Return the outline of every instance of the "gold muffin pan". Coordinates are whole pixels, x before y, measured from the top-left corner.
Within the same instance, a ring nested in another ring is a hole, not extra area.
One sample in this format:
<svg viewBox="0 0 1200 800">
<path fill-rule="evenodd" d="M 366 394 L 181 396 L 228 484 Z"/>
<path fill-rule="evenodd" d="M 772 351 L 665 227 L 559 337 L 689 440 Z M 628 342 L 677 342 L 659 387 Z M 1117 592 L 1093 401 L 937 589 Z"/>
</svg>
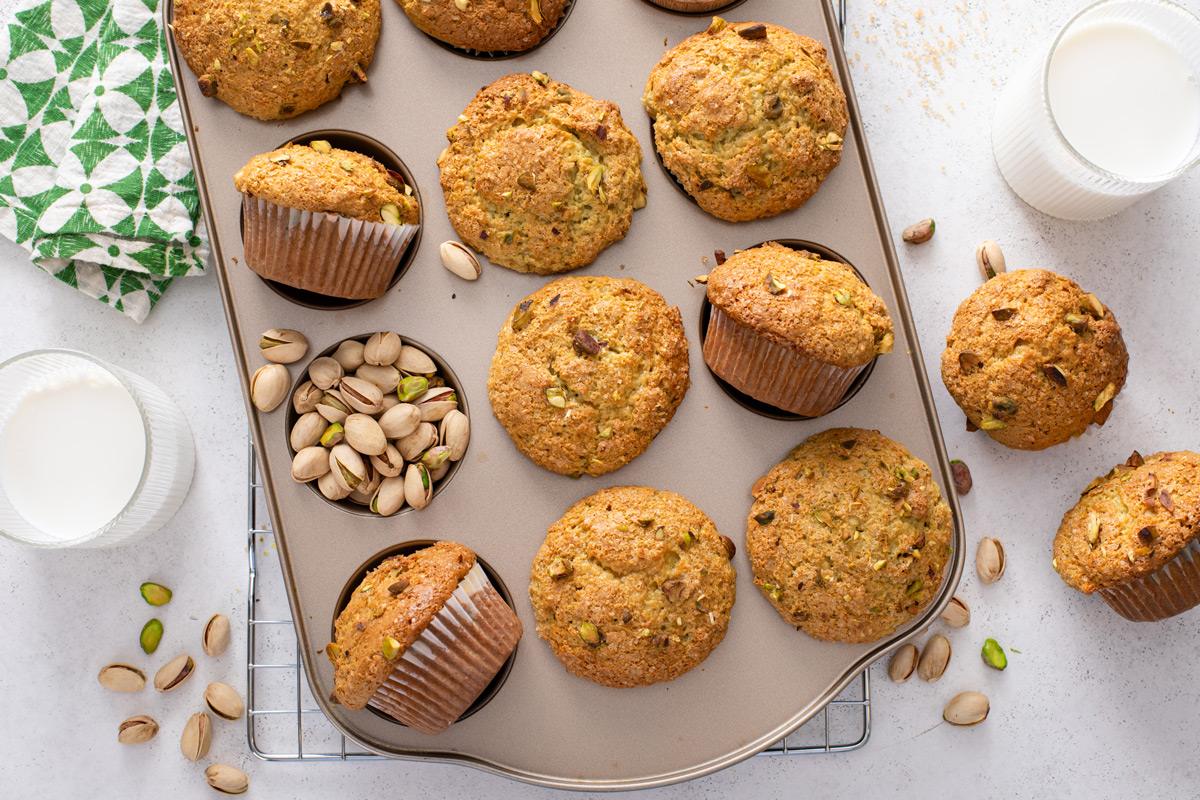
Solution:
<svg viewBox="0 0 1200 800">
<path fill-rule="evenodd" d="M 706 215 L 655 166 L 650 138 L 641 138 L 649 205 L 635 213 L 629 235 L 576 273 L 637 278 L 680 308 L 688 329 L 692 384 L 673 420 L 641 456 L 614 474 L 575 480 L 543 470 L 519 454 L 486 407 L 486 382 L 496 335 L 512 307 L 548 280 L 486 264 L 480 280 L 466 283 L 441 267 L 436 244 L 457 238 L 444 211 L 436 162 L 447 130 L 479 89 L 509 72 L 539 70 L 584 92 L 618 104 L 631 131 L 648 130 L 640 99 L 646 78 L 667 47 L 706 27 L 705 19 L 674 14 L 639 0 L 576 0 L 569 20 L 542 48 L 501 63 L 466 58 L 439 46 L 410 24 L 396 3 L 383 3 L 383 28 L 366 85 L 349 87 L 341 98 L 295 119 L 267 123 L 239 115 L 217 100 L 205 99 L 171 40 L 169 50 L 242 387 L 263 361 L 256 346 L 262 331 L 277 327 L 301 330 L 310 341 L 310 353 L 291 369 L 294 381 L 311 358 L 351 336 L 388 329 L 419 342 L 454 372 L 459 390 L 473 401 L 470 451 L 428 508 L 383 518 L 350 513 L 291 480 L 286 409 L 264 414 L 246 406 L 306 676 L 315 699 L 334 726 L 369 751 L 397 758 L 455 762 L 541 785 L 588 790 L 645 788 L 684 780 L 727 767 L 769 746 L 814 716 L 869 664 L 934 620 L 949 601 L 964 565 L 964 540 L 949 465 L 842 50 L 832 0 L 748 0 L 728 13 L 730 21 L 769 21 L 825 42 L 835 71 L 847 91 L 851 117 L 840 165 L 805 207 L 770 219 L 731 224 Z M 751 484 L 806 437 L 832 426 L 876 427 L 929 464 L 956 516 L 955 549 L 939 594 L 919 618 L 887 640 L 857 645 L 818 642 L 783 622 L 752 582 L 744 545 Z M 537 634 L 526 590 L 530 566 L 548 527 L 579 499 L 607 486 L 640 484 L 677 492 L 698 505 L 737 546 L 738 597 L 726 639 L 700 667 L 670 683 L 629 690 L 608 689 L 568 674 Z M 505 682 L 489 703 L 432 739 L 374 714 L 331 704 L 332 668 L 323 654 L 343 589 L 363 567 L 407 541 L 451 539 L 471 547 L 507 586 L 526 631 Z M 818 420 L 770 420 L 735 403 L 705 368 L 697 326 L 706 292 L 691 279 L 712 269 L 714 252 L 779 239 L 810 241 L 844 256 L 891 309 L 895 325 L 895 352 L 877 359 L 870 380 L 840 408 Z M 339 134 L 367 136 L 402 161 L 424 204 L 422 234 L 407 252 L 412 264 L 385 297 L 355 307 L 334 309 L 303 305 L 275 291 L 245 266 L 240 233 L 240 201 L 232 177 L 253 156 L 288 141 Z"/>
</svg>

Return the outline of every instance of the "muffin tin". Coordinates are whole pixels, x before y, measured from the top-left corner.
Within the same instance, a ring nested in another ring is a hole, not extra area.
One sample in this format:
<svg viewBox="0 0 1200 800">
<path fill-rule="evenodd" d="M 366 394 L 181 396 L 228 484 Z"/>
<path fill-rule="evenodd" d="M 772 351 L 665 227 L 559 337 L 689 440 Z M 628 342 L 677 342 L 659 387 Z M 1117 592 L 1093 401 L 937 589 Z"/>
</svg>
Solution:
<svg viewBox="0 0 1200 800">
<path fill-rule="evenodd" d="M 771 219 L 726 223 L 700 211 L 655 164 L 651 140 L 641 139 L 649 205 L 635 213 L 630 234 L 577 273 L 637 278 L 679 306 L 688 329 L 692 384 L 675 417 L 643 455 L 616 473 L 577 480 L 544 471 L 519 454 L 485 405 L 488 368 L 500 327 L 513 306 L 548 280 L 486 264 L 480 280 L 466 283 L 440 266 L 436 243 L 456 238 L 443 208 L 435 159 L 446 143 L 444 134 L 480 87 L 509 72 L 540 70 L 595 97 L 616 101 L 632 130 L 643 131 L 641 97 L 646 78 L 667 47 L 706 27 L 705 19 L 674 14 L 639 0 L 577 0 L 571 15 L 545 47 L 503 62 L 469 59 L 444 49 L 411 25 L 395 3 L 383 4 L 383 28 L 367 85 L 308 114 L 282 122 L 261 123 L 203 96 L 171 41 L 169 48 L 242 387 L 262 361 L 256 346 L 261 332 L 275 326 L 301 330 L 315 354 L 364 331 L 391 330 L 420 342 L 453 369 L 464 395 L 473 399 L 471 446 L 454 479 L 427 509 L 383 518 L 354 515 L 291 480 L 286 410 L 266 414 L 247 408 L 306 675 L 318 704 L 336 727 L 371 751 L 392 757 L 453 762 L 541 785 L 587 790 L 648 788 L 707 774 L 751 756 L 803 724 L 876 658 L 915 636 L 948 604 L 964 565 L 964 538 L 951 475 L 888 227 L 879 196 L 830 0 L 748 0 L 729 13 L 730 21 L 767 20 L 821 40 L 848 95 L 851 119 L 841 163 L 806 207 Z M 930 465 L 955 514 L 955 549 L 938 596 L 920 617 L 888 639 L 864 645 L 821 643 L 787 626 L 753 584 L 744 544 L 751 485 L 796 444 L 816 432 L 838 425 L 878 428 Z M 640 484 L 677 492 L 695 503 L 737 544 L 738 595 L 727 638 L 700 667 L 670 683 L 630 690 L 604 688 L 568 674 L 536 633 L 527 591 L 529 568 L 549 526 L 577 500 L 606 486 Z M 373 714 L 330 704 L 333 670 L 323 653 L 343 589 L 361 569 L 407 541 L 452 539 L 471 547 L 506 583 L 526 631 L 504 685 L 469 717 L 432 739 Z M 698 327 L 705 287 L 690 280 L 711 270 L 714 252 L 777 239 L 806 239 L 845 256 L 890 308 L 896 327 L 894 353 L 878 358 L 869 381 L 839 409 L 817 420 L 772 420 L 734 403 L 703 365 Z M 303 305 L 275 292 L 244 265 L 233 176 L 251 157 L 282 142 L 335 131 L 370 136 L 405 162 L 425 204 L 421 241 L 410 246 L 411 267 L 384 297 L 352 308 L 332 309 Z"/>
</svg>

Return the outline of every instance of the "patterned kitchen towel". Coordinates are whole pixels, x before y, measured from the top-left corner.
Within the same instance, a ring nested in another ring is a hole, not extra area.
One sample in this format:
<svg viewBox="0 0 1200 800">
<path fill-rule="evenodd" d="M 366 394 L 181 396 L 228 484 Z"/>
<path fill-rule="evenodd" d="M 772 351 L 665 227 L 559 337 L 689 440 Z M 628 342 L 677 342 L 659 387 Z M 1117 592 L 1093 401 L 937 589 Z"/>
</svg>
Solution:
<svg viewBox="0 0 1200 800">
<path fill-rule="evenodd" d="M 156 0 L 19 0 L 18 10 L 7 26 L 0 26 L 0 234 L 28 249 L 35 265 L 141 323 L 174 277 L 202 274 L 209 252 L 200 216 L 195 179 L 185 139 Z"/>
</svg>

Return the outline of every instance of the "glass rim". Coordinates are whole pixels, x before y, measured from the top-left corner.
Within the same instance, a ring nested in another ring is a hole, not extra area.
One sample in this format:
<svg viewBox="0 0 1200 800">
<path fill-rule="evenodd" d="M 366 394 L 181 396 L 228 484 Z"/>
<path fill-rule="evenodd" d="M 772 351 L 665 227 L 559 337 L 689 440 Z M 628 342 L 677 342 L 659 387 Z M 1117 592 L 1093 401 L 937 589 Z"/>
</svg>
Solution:
<svg viewBox="0 0 1200 800">
<path fill-rule="evenodd" d="M 6 530 L 0 529 L 0 534 L 16 542 L 37 547 L 56 549 L 77 546 L 94 540 L 102 536 L 122 521 L 125 516 L 140 497 L 148 480 L 151 466 L 152 432 L 148 414 L 136 389 L 119 368 L 85 352 L 66 348 L 40 348 L 16 355 L 0 363 L 0 377 L 10 367 L 23 361 L 47 355 L 73 357 L 90 363 L 115 379 L 132 399 L 138 411 L 145 435 L 145 450 L 142 470 L 137 485 L 120 511 L 97 529 L 74 538 L 51 541 L 35 541 Z M 23 517 L 14 507 L 13 509 L 29 528 L 46 533 L 48 537 L 53 537 L 51 533 L 43 531 Z"/>
<path fill-rule="evenodd" d="M 1052 130 L 1060 143 L 1082 166 L 1109 180 L 1141 187 L 1157 187 L 1185 174 L 1200 163 L 1200 151 L 1193 157 L 1171 171 L 1147 178 L 1124 175 L 1100 166 L 1081 154 L 1067 139 L 1059 125 L 1050 102 L 1049 91 L 1049 74 L 1054 57 L 1065 35 L 1086 16 L 1100 8 L 1112 5 L 1135 5 L 1156 6 L 1179 14 L 1188 22 L 1200 27 L 1200 18 L 1182 6 L 1169 0 L 1099 0 L 1086 6 L 1071 17 L 1058 31 L 1045 58 L 1042 71 L 1042 103 L 1050 121 Z"/>
</svg>

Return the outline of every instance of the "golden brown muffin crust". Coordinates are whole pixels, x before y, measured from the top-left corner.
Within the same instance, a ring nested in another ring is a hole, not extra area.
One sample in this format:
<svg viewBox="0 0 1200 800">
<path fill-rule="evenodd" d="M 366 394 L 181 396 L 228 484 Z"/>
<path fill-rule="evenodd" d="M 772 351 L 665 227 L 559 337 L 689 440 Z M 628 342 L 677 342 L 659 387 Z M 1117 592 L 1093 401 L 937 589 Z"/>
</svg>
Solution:
<svg viewBox="0 0 1200 800">
<path fill-rule="evenodd" d="M 1200 532 L 1200 455 L 1190 451 L 1160 452 L 1142 459 L 1136 452 L 1128 461 L 1092 482 L 1073 508 L 1064 515 L 1053 544 L 1053 565 L 1066 584 L 1084 593 L 1126 584 L 1156 572 L 1179 554 Z"/>
<path fill-rule="evenodd" d="M 439 542 L 414 553 L 390 558 L 368 573 L 335 622 L 335 644 L 327 646 L 326 651 L 335 669 L 335 701 L 349 708 L 361 709 L 390 676 L 400 655 L 417 639 L 444 605 L 476 560 L 474 553 L 463 545 L 451 542 Z M 395 660 L 389 661 L 382 653 L 383 642 L 389 636 L 400 644 Z"/>
<path fill-rule="evenodd" d="M 295 144 L 253 157 L 247 165 L 235 174 L 234 183 L 239 192 L 246 193 L 283 207 L 342 215 L 365 221 L 381 222 L 381 208 L 389 204 L 395 206 L 403 224 L 417 224 L 419 218 L 416 200 L 402 192 L 403 179 L 389 174 L 386 168 L 370 157 L 354 152 L 333 148 L 326 154 L 308 145 Z"/>
<path fill-rule="evenodd" d="M 520 451 L 540 466 L 561 474 L 600 475 L 617 469 L 640 455 L 672 418 L 690 383 L 687 342 L 678 308 L 667 305 L 661 295 L 636 280 L 582 275 L 554 280 L 516 306 L 501 328 L 487 383 L 493 412 Z"/>
<path fill-rule="evenodd" d="M 198 78 L 203 95 L 220 99 L 239 112 L 263 120 L 291 118 L 337 97 L 347 82 L 364 83 L 380 30 L 380 0 L 175 0 L 173 26 L 179 51 Z"/>
<path fill-rule="evenodd" d="M 454 0 L 397 0 L 413 24 L 430 36 L 460 48 L 486 52 L 527 50 L 540 42 L 557 24 L 567 4 L 566 0 Z"/>
<path fill-rule="evenodd" d="M 624 486 L 603 490 L 578 502 L 550 528 L 532 566 L 530 592 L 539 634 L 571 673 L 610 687 L 642 686 L 674 679 L 700 664 L 724 638 L 735 597 L 736 573 L 730 561 L 732 556 L 709 517 L 678 494 L 639 486 Z"/>
<path fill-rule="evenodd" d="M 778 26 L 754 22 L 728 23 L 717 17 L 706 31 L 692 36 L 667 52 L 648 77 L 643 103 L 653 122 L 655 145 L 666 166 L 706 212 L 729 221 L 749 220 L 777 214 L 800 206 L 816 193 L 821 183 L 839 163 L 849 117 L 845 95 L 832 72 L 821 43 Z"/>
<path fill-rule="evenodd" d="M 885 637 L 920 613 L 936 595 L 952 550 L 952 514 L 927 466 L 903 446 L 874 431 L 842 427 L 813 435 L 753 486 L 754 501 L 748 518 L 747 549 L 757 585 L 785 620 L 819 640 L 868 643 Z"/>
<path fill-rule="evenodd" d="M 866 286 L 849 267 L 805 251 L 798 251 L 771 241 L 763 246 L 737 253 L 709 273 L 707 285 L 708 300 L 739 323 L 767 339 L 801 355 L 843 368 L 863 366 L 878 354 L 891 352 L 894 338 L 892 321 L 885 303 Z"/>
<path fill-rule="evenodd" d="M 558 273 L 590 264 L 605 247 L 623 238 L 630 226 L 633 210 L 644 205 L 646 186 L 640 169 L 641 147 L 623 122 L 617 104 L 596 99 L 538 73 L 508 75 L 480 91 L 447 134 L 450 144 L 439 156 L 440 178 L 451 222 L 462 241 L 498 264 L 521 272 Z"/>
<path fill-rule="evenodd" d="M 1041 450 L 1082 434 L 1090 423 L 1106 419 L 1111 402 L 1125 384 L 1129 356 L 1113 312 L 1070 280 L 1042 268 L 998 274 L 960 304 L 946 340 L 941 367 L 943 382 L 972 425 L 980 428 L 999 443 L 1018 449 Z"/>
</svg>

